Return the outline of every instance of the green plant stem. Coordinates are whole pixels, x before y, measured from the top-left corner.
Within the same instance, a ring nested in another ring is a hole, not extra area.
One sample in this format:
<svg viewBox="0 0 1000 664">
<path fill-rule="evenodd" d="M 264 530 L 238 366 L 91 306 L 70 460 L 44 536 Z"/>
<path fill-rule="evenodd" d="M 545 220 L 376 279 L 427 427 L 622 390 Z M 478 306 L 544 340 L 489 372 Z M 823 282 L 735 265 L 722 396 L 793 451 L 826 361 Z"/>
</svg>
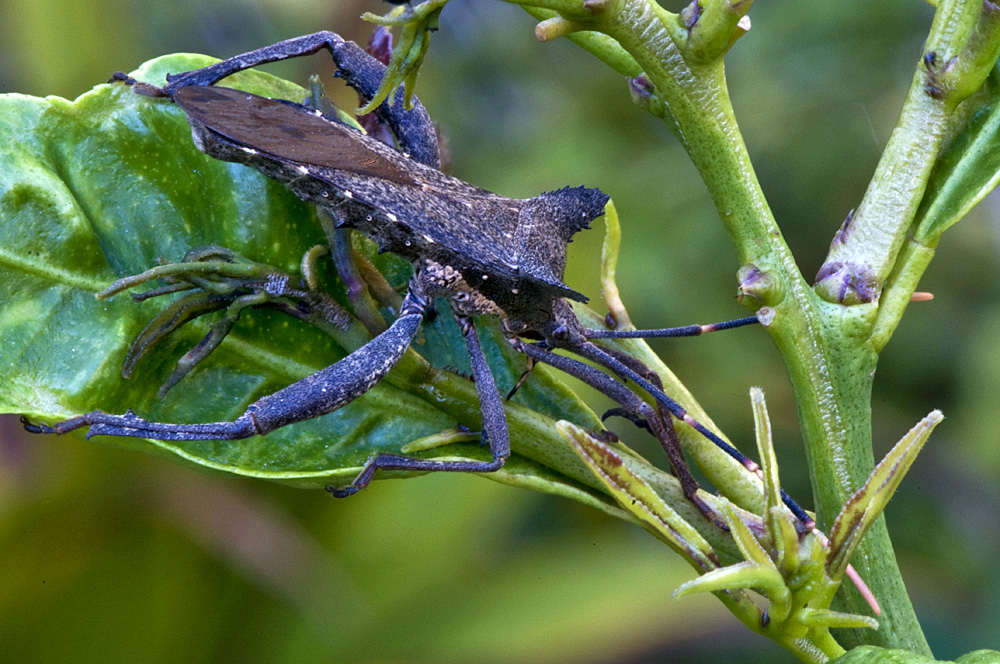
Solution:
<svg viewBox="0 0 1000 664">
<path fill-rule="evenodd" d="M 768 328 L 788 368 L 793 385 L 813 484 L 819 523 L 828 523 L 855 490 L 861 487 L 874 465 L 872 457 L 870 395 L 877 354 L 868 337 L 873 315 L 821 302 L 800 274 L 763 195 L 736 122 L 726 88 L 722 59 L 690 65 L 671 34 L 677 17 L 643 0 L 622 0 L 608 4 L 590 20 L 594 28 L 610 36 L 635 59 L 663 97 L 676 132 L 704 180 L 742 263 L 751 264 L 775 278 L 772 299 L 775 316 Z M 842 634 L 845 645 L 870 644 L 930 653 L 905 590 L 883 520 L 878 521 L 858 550 L 853 562 L 884 608 L 880 630 Z M 868 613 L 858 593 L 847 590 L 844 611 Z M 582 20 L 577 14 L 565 18 Z"/>
<path fill-rule="evenodd" d="M 925 57 L 916 70 L 898 123 L 883 154 L 866 194 L 853 217 L 834 241 L 820 274 L 828 275 L 817 282 L 817 290 L 825 300 L 849 304 L 869 302 L 878 297 L 897 262 L 898 255 L 924 193 L 928 179 L 949 126 L 949 121 L 958 104 L 982 84 L 989 69 L 971 71 L 967 60 L 975 60 L 982 54 L 963 52 L 979 22 L 982 3 L 978 0 L 942 0 L 938 7 L 924 51 Z M 846 278 L 855 282 L 864 281 L 863 292 L 845 295 L 842 282 Z"/>
<path fill-rule="evenodd" d="M 819 525 L 825 527 L 854 492 L 863 485 L 874 464 L 871 441 L 871 390 L 878 354 L 864 332 L 869 329 L 867 321 L 841 306 L 820 301 L 811 289 L 799 289 L 780 307 L 771 328 L 773 338 L 784 358 L 797 396 L 797 405 L 810 471 Z M 837 635 L 845 646 L 869 644 L 929 653 L 897 566 L 893 549 L 884 521 L 881 517 L 872 527 L 852 558 L 852 564 L 871 589 L 882 607 L 879 631 L 855 630 Z M 855 589 L 845 583 L 837 610 L 868 615 L 866 602 Z"/>
<path fill-rule="evenodd" d="M 662 93 L 670 109 L 668 118 L 704 177 L 728 232 L 744 263 L 754 263 L 785 274 L 787 279 L 804 284 L 767 204 L 755 175 L 749 165 L 749 158 L 734 116 L 725 83 L 724 70 L 721 59 L 692 68 L 687 65 L 666 24 L 674 16 L 643 0 L 628 0 L 614 4 L 618 11 L 601 13 L 593 19 L 603 33 L 612 37 L 631 59 L 625 57 L 591 32 L 578 33 L 579 43 L 603 60 L 618 63 L 636 62 Z M 715 448 L 708 450 L 700 438 L 680 426 L 686 449 L 696 455 L 700 467 L 714 477 L 745 475 L 743 468 L 734 468 L 734 461 Z M 703 423 L 711 426 L 711 421 L 662 363 L 646 354 L 639 357 L 659 373 L 674 395 Z M 763 498 L 757 481 L 755 487 L 742 487 L 744 479 L 715 485 L 733 487 L 733 494 L 746 496 L 748 500 L 734 499 L 747 507 L 753 493 L 758 504 Z M 533 16 L 550 18 L 553 9 L 538 11 L 532 7 Z"/>
<path fill-rule="evenodd" d="M 765 259 L 783 262 L 786 271 L 797 272 L 749 162 L 747 151 L 733 113 L 725 82 L 724 66 L 721 59 L 695 66 L 688 65 L 680 49 L 671 37 L 666 22 L 674 19 L 655 4 L 641 0 L 631 0 L 620 3 L 621 11 L 614 19 L 601 21 L 602 30 L 614 38 L 637 62 L 665 99 L 679 138 L 705 180 L 724 225 L 740 255 L 741 262 L 758 264 Z"/>
</svg>

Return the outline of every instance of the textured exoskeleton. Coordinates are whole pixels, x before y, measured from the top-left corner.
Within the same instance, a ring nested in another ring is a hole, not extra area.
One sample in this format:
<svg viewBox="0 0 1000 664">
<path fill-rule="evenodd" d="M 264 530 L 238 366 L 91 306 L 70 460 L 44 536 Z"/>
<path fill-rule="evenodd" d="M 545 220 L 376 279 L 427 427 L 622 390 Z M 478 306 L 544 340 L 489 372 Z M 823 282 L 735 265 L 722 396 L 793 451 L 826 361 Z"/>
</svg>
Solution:
<svg viewBox="0 0 1000 664">
<path fill-rule="evenodd" d="M 375 112 L 393 130 L 397 150 L 306 105 L 261 97 L 214 84 L 239 70 L 327 49 L 332 55 L 340 76 L 368 100 L 380 85 L 386 68 L 356 45 L 326 31 L 275 44 L 198 70 L 169 77 L 164 89 L 132 81 L 138 93 L 168 97 L 185 112 L 198 148 L 217 159 L 245 164 L 286 185 L 298 196 L 327 210 L 341 226 L 360 230 L 383 249 L 401 255 L 414 265 L 414 274 L 396 321 L 369 343 L 342 360 L 250 405 L 236 421 L 201 424 L 152 423 L 132 413 L 116 415 L 95 411 L 49 426 L 29 425 L 30 431 L 62 433 L 89 425 L 89 435 L 139 436 L 166 440 L 230 440 L 265 434 L 279 427 L 333 411 L 356 398 L 380 381 L 408 348 L 433 297 L 447 297 L 465 338 L 483 414 L 483 436 L 493 454 L 491 461 L 433 461 L 386 454 L 373 456 L 350 486 L 333 490 L 335 495 L 348 495 L 367 485 L 377 469 L 488 472 L 499 469 L 511 452 L 502 402 L 479 342 L 472 316 L 498 315 L 512 344 L 531 359 L 546 362 L 587 382 L 621 404 L 614 412 L 643 425 L 661 441 L 690 498 L 697 489 L 677 446 L 671 415 L 685 421 L 750 468 L 755 464 L 691 417 L 665 393 L 654 374 L 634 359 L 593 343 L 591 338 L 685 336 L 757 322 L 753 317 L 716 325 L 624 332 L 583 328 L 566 301 L 587 299 L 562 282 L 568 242 L 602 212 L 609 197 L 595 188 L 564 188 L 521 201 L 491 193 L 440 172 L 436 133 L 421 103 L 405 110 L 400 90 L 394 104 L 383 103 Z M 657 407 L 649 405 L 618 380 L 575 359 L 550 352 L 562 347 L 635 383 L 654 397 Z M 809 518 L 790 498 L 788 502 L 804 522 Z"/>
</svg>

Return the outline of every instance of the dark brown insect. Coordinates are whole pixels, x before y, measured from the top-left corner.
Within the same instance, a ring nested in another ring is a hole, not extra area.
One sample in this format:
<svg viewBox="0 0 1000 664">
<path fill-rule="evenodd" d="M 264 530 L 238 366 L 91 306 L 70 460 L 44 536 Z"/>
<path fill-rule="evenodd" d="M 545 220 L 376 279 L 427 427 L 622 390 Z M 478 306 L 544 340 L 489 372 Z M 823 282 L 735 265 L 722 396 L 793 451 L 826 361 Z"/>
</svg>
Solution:
<svg viewBox="0 0 1000 664">
<path fill-rule="evenodd" d="M 152 423 L 130 412 L 121 416 L 95 411 L 49 426 L 30 424 L 29 431 L 61 434 L 89 425 L 89 435 L 135 436 L 166 440 L 234 440 L 267 433 L 285 425 L 326 414 L 355 399 L 381 380 L 409 347 L 433 298 L 448 298 L 466 342 L 483 415 L 483 437 L 492 452 L 491 461 L 434 461 L 387 454 L 373 455 L 348 487 L 331 489 L 335 496 L 348 496 L 367 485 L 377 470 L 489 472 L 499 469 L 511 452 L 502 401 L 480 345 L 473 321 L 475 315 L 498 315 L 511 344 L 534 361 L 546 362 L 590 384 L 620 404 L 611 414 L 625 416 L 653 433 L 663 445 L 690 498 L 697 488 L 680 452 L 670 416 L 684 420 L 752 470 L 755 464 L 689 415 L 663 391 L 654 373 L 632 358 L 594 343 L 591 339 L 694 335 L 758 322 L 751 317 L 714 325 L 625 332 L 584 328 L 565 299 L 586 300 L 562 282 L 568 242 L 602 212 L 608 198 L 601 190 L 582 187 L 564 188 L 524 200 L 501 196 L 440 173 L 434 128 L 420 102 L 404 110 L 401 90 L 394 105 L 383 104 L 375 111 L 396 137 L 398 151 L 309 106 L 288 101 L 271 99 L 213 85 L 227 75 L 265 63 L 329 49 L 342 77 L 366 99 L 373 97 L 386 68 L 355 45 L 330 32 L 321 32 L 272 45 L 192 72 L 171 76 L 163 89 L 129 80 L 142 95 L 169 97 L 185 112 L 198 148 L 217 159 L 245 164 L 286 185 L 298 196 L 327 210 L 343 227 L 356 229 L 413 264 L 414 274 L 396 321 L 369 343 L 338 362 L 250 405 L 236 421 L 201 424 Z M 653 396 L 658 406 L 651 406 L 619 380 L 573 358 L 552 353 L 553 348 L 566 349 L 634 383 Z M 805 524 L 809 517 L 789 498 L 788 503 Z"/>
</svg>

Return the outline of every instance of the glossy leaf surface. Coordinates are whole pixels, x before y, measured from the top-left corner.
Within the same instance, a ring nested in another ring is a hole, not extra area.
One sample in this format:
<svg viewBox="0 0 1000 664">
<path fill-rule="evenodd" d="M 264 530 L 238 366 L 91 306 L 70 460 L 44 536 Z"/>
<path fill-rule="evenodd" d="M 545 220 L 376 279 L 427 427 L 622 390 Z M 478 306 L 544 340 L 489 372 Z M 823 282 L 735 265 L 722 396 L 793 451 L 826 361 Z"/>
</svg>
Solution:
<svg viewBox="0 0 1000 664">
<path fill-rule="evenodd" d="M 195 149 L 183 113 L 168 100 L 143 97 L 118 83 L 101 86 L 75 100 L 7 95 L 0 98 L 0 111 L 7 121 L 0 128 L 0 289 L 0 360 L 5 368 L 0 407 L 47 423 L 95 409 L 121 413 L 128 407 L 148 418 L 168 422 L 196 422 L 234 419 L 253 401 L 333 362 L 348 353 L 319 331 L 274 311 L 247 312 L 220 348 L 160 401 L 155 394 L 180 355 L 201 339 L 211 321 L 194 323 L 175 333 L 138 364 L 130 380 L 121 378 L 121 365 L 130 342 L 164 305 L 153 299 L 138 304 L 125 295 L 98 302 L 92 295 L 120 277 L 144 271 L 161 259 L 178 262 L 191 247 L 214 243 L 295 274 L 304 251 L 324 240 L 313 210 L 276 183 L 245 167 L 214 161 Z M 391 376 L 361 398 L 326 416 L 245 441 L 172 443 L 105 437 L 101 442 L 159 452 L 207 468 L 313 486 L 350 480 L 370 453 L 397 452 L 408 442 L 460 425 L 479 430 L 478 402 L 471 382 L 445 369 L 468 369 L 455 323 L 444 309 L 414 347 L 430 364 L 411 351 Z M 544 368 L 535 372 L 508 407 L 516 454 L 502 480 L 598 501 L 589 490 L 561 474 L 567 470 L 586 480 L 588 474 L 552 426 L 554 417 L 597 428 L 598 418 Z M 501 338 L 493 321 L 481 322 L 484 346 L 502 392 L 510 389 L 525 363 Z M 298 100 L 307 95 L 300 87 L 260 73 L 246 72 L 227 79 L 227 84 L 260 94 Z M 167 74 L 203 66 L 209 60 L 196 56 L 169 56 L 146 63 L 133 77 L 159 85 Z M 404 285 L 408 266 L 389 256 L 371 257 L 397 287 Z M 423 456 L 483 456 L 478 443 L 460 443 L 429 451 Z M 331 264 L 321 262 L 336 297 L 344 301 Z"/>
</svg>

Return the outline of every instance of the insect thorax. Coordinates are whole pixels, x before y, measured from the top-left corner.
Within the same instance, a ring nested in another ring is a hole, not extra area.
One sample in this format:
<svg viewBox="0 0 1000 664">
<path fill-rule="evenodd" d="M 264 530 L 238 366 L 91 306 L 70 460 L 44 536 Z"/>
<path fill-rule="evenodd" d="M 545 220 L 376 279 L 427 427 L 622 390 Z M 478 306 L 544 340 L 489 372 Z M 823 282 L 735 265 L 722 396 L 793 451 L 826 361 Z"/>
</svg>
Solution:
<svg viewBox="0 0 1000 664">
<path fill-rule="evenodd" d="M 460 271 L 449 265 L 443 265 L 433 260 L 426 260 L 423 267 L 418 270 L 418 279 L 423 290 L 429 295 L 435 297 L 448 297 L 451 301 L 452 307 L 456 314 L 466 316 L 487 314 L 504 316 L 503 310 L 493 301 L 471 286 L 465 279 Z"/>
</svg>

